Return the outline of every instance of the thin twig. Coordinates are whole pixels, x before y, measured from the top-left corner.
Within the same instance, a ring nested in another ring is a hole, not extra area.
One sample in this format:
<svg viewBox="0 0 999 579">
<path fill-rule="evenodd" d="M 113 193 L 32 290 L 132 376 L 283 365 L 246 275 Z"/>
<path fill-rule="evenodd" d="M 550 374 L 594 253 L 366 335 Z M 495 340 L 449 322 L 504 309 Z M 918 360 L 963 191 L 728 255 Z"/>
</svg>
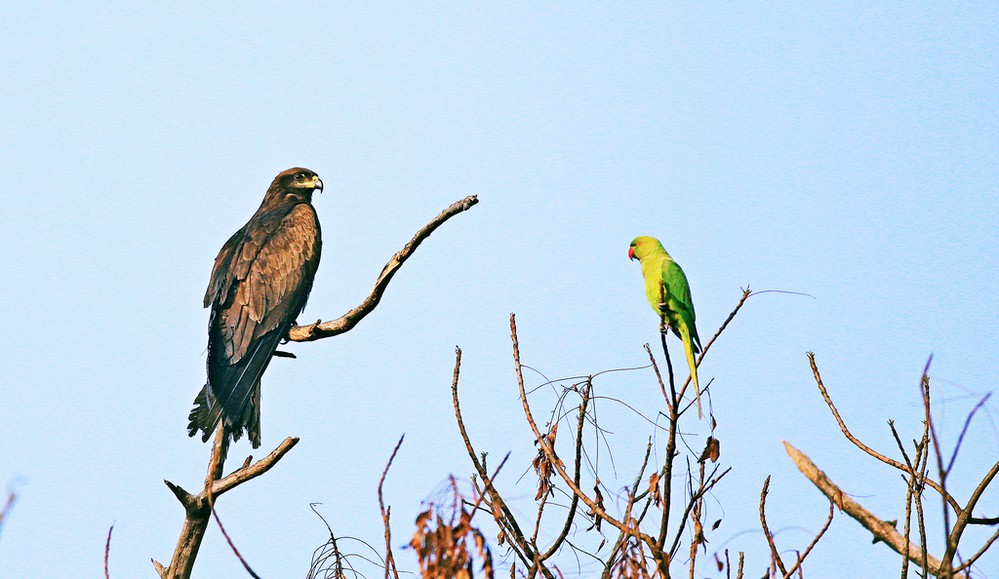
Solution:
<svg viewBox="0 0 999 579">
<path fill-rule="evenodd" d="M 967 416 L 954 448 L 946 469 L 947 473 L 951 471 L 958 455 L 959 451 L 962 446 L 965 435 L 968 431 L 973 418 L 979 409 L 981 409 L 991 396 L 992 392 L 989 392 L 979 400 Z"/>
<path fill-rule="evenodd" d="M 774 542 L 774 537 L 768 527 L 765 514 L 765 502 L 771 477 L 769 475 L 765 481 L 761 493 L 759 507 L 759 512 L 763 531 L 768 543 L 773 561 L 780 570 L 782 574 L 787 575 L 787 571 Z"/>
<path fill-rule="evenodd" d="M 109 529 L 106 541 L 104 557 L 104 569 L 105 579 L 109 579 L 109 558 L 111 539 L 114 526 L 113 523 Z"/>
<path fill-rule="evenodd" d="M 410 241 L 388 261 L 379 275 L 369 296 L 359 305 L 335 320 L 315 323 L 303 326 L 294 326 L 289 329 L 287 337 L 290 341 L 302 342 L 311 341 L 336 335 L 349 331 L 377 306 L 391 279 L 401 266 L 415 251 L 419 245 L 447 220 L 456 215 L 469 209 L 478 203 L 478 196 L 468 196 L 450 205 L 416 233 Z"/>
<path fill-rule="evenodd" d="M 926 420 L 930 430 L 930 439 L 936 461 L 940 485 L 942 489 L 946 489 L 946 481 L 948 474 L 942 458 L 942 451 L 931 413 L 930 383 L 928 373 L 932 358 L 932 354 L 928 360 L 922 374 L 920 382 Z M 952 565 L 952 561 L 957 549 L 957 544 L 951 541 L 950 508 L 948 510 L 946 500 L 942 504 L 943 518 L 943 530 L 945 545 L 944 553 L 941 559 L 941 572 L 945 573 L 945 577 L 949 577 L 948 571 Z M 955 509 L 959 514 L 962 509 Z"/>
<path fill-rule="evenodd" d="M 828 516 L 824 525 L 805 550 L 798 558 L 797 560 L 790 570 L 785 574 L 784 579 L 788 579 L 800 568 L 811 551 L 819 541 L 829 528 L 834 517 L 834 503 L 830 500 Z"/>
<path fill-rule="evenodd" d="M 261 579 L 253 570 L 234 544 L 224 527 L 214 507 L 212 510 L 212 514 L 224 538 L 247 572 L 255 579 Z"/>
<path fill-rule="evenodd" d="M 969 558 L 961 565 L 954 569 L 955 573 L 968 569 L 980 558 L 984 555 L 999 538 L 999 528 L 993 534 L 976 553 Z"/>
<path fill-rule="evenodd" d="M 669 576 L 668 565 L 656 543 L 655 539 L 636 529 L 632 529 L 627 525 L 606 512 L 604 508 L 580 489 L 573 481 L 548 443 L 546 437 L 542 435 L 534 419 L 528 403 L 520 359 L 519 345 L 514 314 L 510 314 L 510 323 L 515 369 L 522 405 L 527 421 L 533 432 L 538 445 L 550 460 L 555 470 L 571 490 L 588 507 L 595 517 L 599 517 L 622 531 L 626 532 L 646 543 L 650 548 L 662 575 Z"/>
<path fill-rule="evenodd" d="M 403 442 L 405 435 L 402 435 L 393 450 L 380 478 L 377 489 L 377 493 L 381 515 L 383 520 L 384 528 L 385 550 L 385 579 L 389 579 L 390 575 L 390 570 L 394 579 L 399 579 L 391 545 L 391 532 L 390 519 L 391 507 L 386 509 L 383 498 L 383 486 L 390 467 L 395 457 Z"/>
<path fill-rule="evenodd" d="M 709 481 L 706 485 L 702 483 L 696 492 L 691 491 L 691 496 L 688 501 L 681 519 L 680 527 L 676 531 L 673 542 L 668 552 L 671 556 L 675 554 L 678 548 L 685 526 L 684 522 L 690 514 L 694 507 L 696 502 L 702 500 L 704 495 L 712 490 L 732 469 L 731 466 L 716 476 L 719 467 L 716 466 L 709 477 Z M 703 469 L 704 464 L 702 461 L 701 465 Z"/>
<path fill-rule="evenodd" d="M 7 498 L 2 509 L 0 509 L 0 530 L 2 530 L 5 519 L 6 519 L 11 511 L 16 500 L 16 493 L 12 490 L 8 490 Z"/>
<path fill-rule="evenodd" d="M 917 479 L 915 474 L 916 470 L 913 465 L 908 455 L 892 420 L 889 420 L 888 424 L 901 454 L 908 468 L 910 473 L 907 477 L 903 474 L 903 478 L 906 482 L 906 493 L 903 537 L 906 545 L 910 542 L 911 532 L 911 517 L 913 500 L 921 501 L 921 493 L 917 493 Z M 907 557 L 902 557 L 901 579 L 907 579 L 909 560 Z M 917 450 L 917 460 L 921 455 L 921 451 Z"/>
<path fill-rule="evenodd" d="M 586 411 L 589 400 L 592 383 L 588 382 L 583 388 L 577 421 L 574 461 L 574 470 L 573 479 L 576 484 L 580 484 L 583 429 L 585 423 Z M 545 561 L 556 553 L 568 535 L 572 527 L 579 501 L 579 497 L 573 494 L 571 500 L 569 509 L 562 530 L 547 550 L 537 558 L 541 561 Z M 538 518 L 539 524 L 541 512 L 539 508 Z"/>
</svg>

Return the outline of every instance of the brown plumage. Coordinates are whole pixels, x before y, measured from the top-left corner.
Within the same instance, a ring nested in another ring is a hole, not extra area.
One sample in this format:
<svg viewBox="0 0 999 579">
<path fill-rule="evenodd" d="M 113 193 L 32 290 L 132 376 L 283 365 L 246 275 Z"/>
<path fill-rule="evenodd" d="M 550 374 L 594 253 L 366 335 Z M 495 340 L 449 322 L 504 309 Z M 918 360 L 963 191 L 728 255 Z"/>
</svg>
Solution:
<svg viewBox="0 0 999 579">
<path fill-rule="evenodd" d="M 321 245 L 320 224 L 311 203 L 313 191 L 323 189 L 322 180 L 310 169 L 293 168 L 280 173 L 272 182 L 260 206 L 251 219 L 226 242 L 217 256 L 203 306 L 211 308 L 207 361 L 207 383 L 197 397 L 189 417 L 189 435 L 194 436 L 200 429 L 206 442 L 222 420 L 228 437 L 237 440 L 246 431 L 254 449 L 260 445 L 260 379 L 281 340 L 305 306 L 320 259 Z"/>
</svg>

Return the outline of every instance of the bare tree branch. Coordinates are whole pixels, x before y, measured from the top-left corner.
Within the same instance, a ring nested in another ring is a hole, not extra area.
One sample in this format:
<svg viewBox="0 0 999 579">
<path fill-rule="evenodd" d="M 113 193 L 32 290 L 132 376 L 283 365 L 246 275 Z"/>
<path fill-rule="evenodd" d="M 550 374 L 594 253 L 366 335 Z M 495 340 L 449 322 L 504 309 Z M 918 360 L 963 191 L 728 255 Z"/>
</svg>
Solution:
<svg viewBox="0 0 999 579">
<path fill-rule="evenodd" d="M 262 579 L 254 571 L 238 549 L 237 548 L 225 529 L 217 512 L 213 507 L 211 513 L 228 545 L 245 569 L 253 579 Z"/>
<path fill-rule="evenodd" d="M 203 490 L 196 495 L 192 495 L 179 486 L 169 481 L 164 482 L 185 508 L 186 516 L 169 568 L 152 559 L 153 566 L 162 579 L 185 579 L 189 578 L 211 517 L 215 499 L 219 496 L 243 483 L 263 474 L 271 468 L 298 443 L 299 438 L 287 438 L 270 454 L 253 464 L 246 464 L 223 479 L 221 475 L 224 463 L 223 449 L 226 444 L 226 437 L 220 424 L 214 441 Z"/>
<path fill-rule="evenodd" d="M 822 396 L 837 422 L 845 437 L 864 452 L 880 461 L 901 471 L 911 473 L 906 465 L 882 454 L 871 448 L 858 439 L 850 432 L 823 384 L 820 374 L 815 361 L 815 356 L 813 352 L 807 352 L 807 354 L 814 378 Z M 959 510 L 960 506 L 957 502 L 944 488 L 941 484 L 927 477 L 925 483 L 938 492 L 955 511 Z"/>
<path fill-rule="evenodd" d="M 787 572 L 778 550 L 775 544 L 773 534 L 769 529 L 767 524 L 765 512 L 765 503 L 771 478 L 769 475 L 765 480 L 761 493 L 759 507 L 759 512 L 762 529 L 767 540 L 771 553 L 771 557 L 774 562 L 782 573 L 786 576 Z"/>
<path fill-rule="evenodd" d="M 920 547 L 908 541 L 889 523 L 877 517 L 847 495 L 837 486 L 804 454 L 785 441 L 783 444 L 787 453 L 798 468 L 811 482 L 843 511 L 870 531 L 876 539 L 882 541 L 891 548 L 917 565 L 924 566 L 924 553 Z M 926 555 L 926 563 L 930 574 L 935 575 L 939 572 L 941 561 L 931 556 Z"/>
<path fill-rule="evenodd" d="M 385 508 L 383 497 L 383 486 L 387 475 L 393 461 L 404 440 L 405 435 L 402 435 L 393 450 L 379 481 L 377 492 L 380 510 L 382 516 L 384 527 L 385 551 L 385 579 L 389 579 L 390 575 L 396 579 L 400 578 L 397 570 L 391 545 L 391 530 L 390 521 L 391 507 Z"/>
<path fill-rule="evenodd" d="M 287 338 L 291 341 L 303 342 L 316 340 L 340 334 L 350 330 L 377 306 L 391 279 L 401 266 L 415 251 L 419 245 L 447 220 L 459 213 L 466 211 L 478 203 L 477 196 L 469 196 L 454 203 L 443 211 L 417 232 L 407 245 L 395 254 L 384 267 L 368 297 L 359 305 L 337 319 L 324 322 L 320 320 L 312 324 L 304 326 L 294 326 L 289 329 Z"/>
<path fill-rule="evenodd" d="M 113 523 L 109 529 L 106 541 L 104 557 L 104 571 L 105 579 L 109 579 L 109 558 L 111 539 L 114 526 Z"/>
<path fill-rule="evenodd" d="M 497 522 L 507 541 L 512 546 L 524 565 L 530 567 L 537 558 L 535 551 L 527 541 L 515 517 L 495 487 L 483 461 L 480 461 L 470 440 L 461 414 L 458 393 L 461 359 L 461 349 L 456 347 L 455 352 L 456 357 L 452 385 L 452 400 L 459 431 L 475 469 L 484 486 L 484 495 L 488 495 L 494 509 L 499 509 L 503 516 L 497 517 Z M 547 579 L 554 579 L 554 575 L 543 565 L 539 568 Z"/>
<path fill-rule="evenodd" d="M 811 542 L 802 553 L 792 567 L 785 575 L 784 579 L 787 579 L 794 575 L 795 571 L 798 571 L 812 550 L 829 528 L 834 517 L 834 503 L 830 500 L 829 507 L 829 513 L 825 523 Z"/>
<path fill-rule="evenodd" d="M 14 490 L 10 489 L 7 494 L 7 497 L 3 507 L 0 510 L 0 530 L 2 530 L 3 524 L 5 520 L 9 515 L 17 498 Z"/>
<path fill-rule="evenodd" d="M 187 515 L 169 568 L 152 559 L 152 563 L 161 578 L 188 578 L 204 536 L 216 497 L 241 484 L 264 473 L 273 466 L 298 442 L 299 438 L 289 438 L 265 458 L 251 465 L 249 458 L 244 465 L 223 479 L 222 473 L 227 445 L 221 424 L 213 447 L 203 490 L 197 495 L 192 495 L 178 485 L 168 481 L 164 481 L 184 507 Z M 369 296 L 359 305 L 336 320 L 326 322 L 318 321 L 310 325 L 290 327 L 286 338 L 291 341 L 311 341 L 343 333 L 351 329 L 377 306 L 393 276 L 423 241 L 447 220 L 477 204 L 477 196 L 469 196 L 452 204 L 419 230 L 405 247 L 396 253 L 383 268 Z"/>
</svg>

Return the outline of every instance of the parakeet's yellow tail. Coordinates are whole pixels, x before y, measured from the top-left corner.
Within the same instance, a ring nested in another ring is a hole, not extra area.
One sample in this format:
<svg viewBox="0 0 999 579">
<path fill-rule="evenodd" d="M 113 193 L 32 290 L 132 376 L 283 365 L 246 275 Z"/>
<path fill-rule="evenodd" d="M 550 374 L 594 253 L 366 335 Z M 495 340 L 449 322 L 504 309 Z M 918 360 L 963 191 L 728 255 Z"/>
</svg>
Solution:
<svg viewBox="0 0 999 579">
<path fill-rule="evenodd" d="M 698 417 L 702 419 L 703 415 L 700 398 L 700 393 L 697 370 L 692 341 L 689 328 L 684 322 L 679 324 L 679 332 L 684 348 L 685 354 L 690 370 L 691 379 L 695 389 L 695 394 L 698 412 Z"/>
</svg>

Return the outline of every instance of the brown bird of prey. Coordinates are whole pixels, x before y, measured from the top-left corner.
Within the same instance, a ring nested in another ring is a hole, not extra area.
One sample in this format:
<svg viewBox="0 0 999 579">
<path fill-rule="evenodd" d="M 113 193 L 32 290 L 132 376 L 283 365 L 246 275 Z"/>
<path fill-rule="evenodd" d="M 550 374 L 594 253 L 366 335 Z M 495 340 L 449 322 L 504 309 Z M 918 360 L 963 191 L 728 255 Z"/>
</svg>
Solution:
<svg viewBox="0 0 999 579">
<path fill-rule="evenodd" d="M 206 442 L 221 421 L 227 439 L 238 440 L 245 430 L 254 449 L 260 446 L 260 380 L 280 342 L 305 306 L 320 259 L 321 237 L 319 221 L 311 202 L 313 193 L 323 188 L 322 182 L 313 171 L 303 168 L 291 168 L 281 173 L 273 180 L 259 208 L 245 225 L 229 238 L 216 258 L 203 306 L 211 308 L 207 354 L 207 382 L 196 398 L 189 419 L 189 435 L 194 436 L 200 429 Z"/>
</svg>

